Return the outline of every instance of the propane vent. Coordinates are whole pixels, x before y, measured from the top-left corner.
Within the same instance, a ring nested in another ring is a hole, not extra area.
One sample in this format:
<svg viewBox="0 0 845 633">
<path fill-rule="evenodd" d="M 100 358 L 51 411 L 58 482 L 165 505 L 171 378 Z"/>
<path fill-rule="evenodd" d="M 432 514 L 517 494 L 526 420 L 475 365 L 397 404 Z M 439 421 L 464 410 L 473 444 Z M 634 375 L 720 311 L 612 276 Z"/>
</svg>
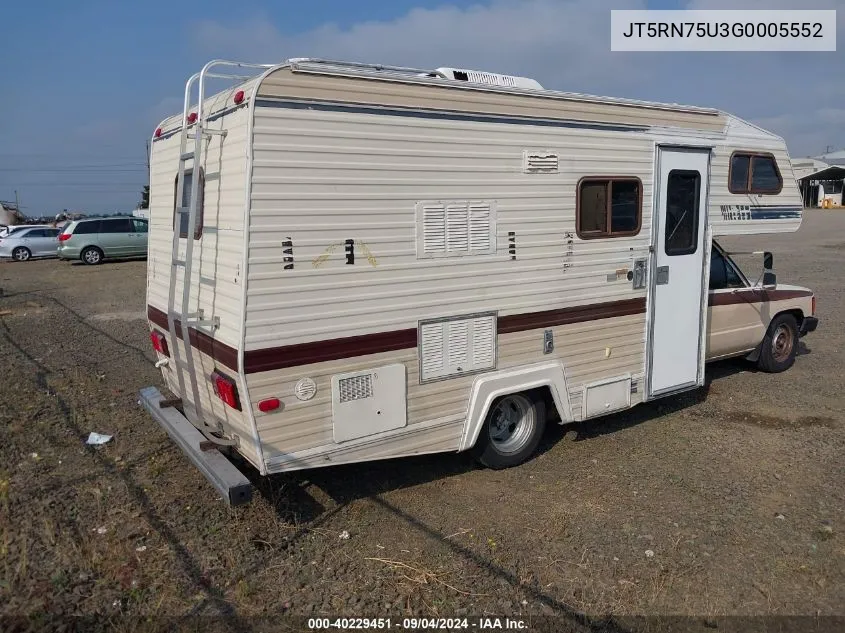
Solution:
<svg viewBox="0 0 845 633">
<path fill-rule="evenodd" d="M 340 402 L 343 403 L 372 397 L 373 393 L 372 382 L 372 374 L 365 374 L 341 379 L 338 381 L 339 397 Z"/>
</svg>

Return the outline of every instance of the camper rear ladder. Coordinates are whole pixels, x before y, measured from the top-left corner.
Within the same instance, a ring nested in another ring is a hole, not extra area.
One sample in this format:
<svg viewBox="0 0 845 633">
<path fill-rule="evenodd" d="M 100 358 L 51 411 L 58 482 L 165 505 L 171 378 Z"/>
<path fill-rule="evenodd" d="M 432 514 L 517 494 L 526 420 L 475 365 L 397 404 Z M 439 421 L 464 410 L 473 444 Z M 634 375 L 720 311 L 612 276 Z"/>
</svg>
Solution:
<svg viewBox="0 0 845 633">
<path fill-rule="evenodd" d="M 241 81 L 249 80 L 252 75 L 211 72 L 218 67 L 259 71 L 273 67 L 268 65 L 215 60 L 205 65 L 201 71 L 190 77 L 186 84 L 180 139 L 176 192 L 176 220 L 174 224 L 168 298 L 168 327 L 173 346 L 173 358 L 181 396 L 186 401 L 186 381 L 190 386 L 195 415 L 194 423 L 207 439 L 218 445 L 234 445 L 235 441 L 216 436 L 223 429 L 219 426 L 209 424 L 202 409 L 199 385 L 191 342 L 191 332 L 201 328 L 208 328 L 213 331 L 219 328 L 219 317 L 212 315 L 207 317 L 202 308 L 191 310 L 191 289 L 195 236 L 197 225 L 197 203 L 201 178 L 193 177 L 193 170 L 203 164 L 203 141 L 214 135 L 226 136 L 226 130 L 211 130 L 206 128 L 203 109 L 208 78 Z M 194 83 L 198 83 L 198 97 L 195 116 L 191 114 L 191 95 Z M 191 172 L 190 197 L 186 207 L 184 199 L 184 180 Z M 181 297 L 177 308 L 177 280 L 180 268 L 182 272 Z M 192 130 L 194 139 L 193 151 L 188 151 L 188 137 Z M 180 356 L 177 341 L 180 337 L 184 347 L 184 359 Z M 181 238 L 185 239 L 184 255 L 180 255 Z M 187 223 L 183 232 L 183 219 L 186 215 Z"/>
</svg>

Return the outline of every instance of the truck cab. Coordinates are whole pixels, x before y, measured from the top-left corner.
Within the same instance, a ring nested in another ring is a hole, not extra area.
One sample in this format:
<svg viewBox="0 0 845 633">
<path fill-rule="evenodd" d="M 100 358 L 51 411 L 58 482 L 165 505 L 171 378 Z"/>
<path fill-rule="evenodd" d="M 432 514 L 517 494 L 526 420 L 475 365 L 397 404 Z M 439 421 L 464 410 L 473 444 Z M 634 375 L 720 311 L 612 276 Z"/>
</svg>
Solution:
<svg viewBox="0 0 845 633">
<path fill-rule="evenodd" d="M 726 251 L 714 240 L 711 251 L 708 302 L 708 331 L 706 355 L 707 362 L 725 358 L 744 355 L 764 371 L 776 373 L 788 369 L 794 363 L 799 338 L 815 330 L 818 324 L 815 295 L 811 290 L 800 286 L 777 284 L 772 269 L 771 255 L 766 253 L 761 281 L 752 283 Z"/>
</svg>

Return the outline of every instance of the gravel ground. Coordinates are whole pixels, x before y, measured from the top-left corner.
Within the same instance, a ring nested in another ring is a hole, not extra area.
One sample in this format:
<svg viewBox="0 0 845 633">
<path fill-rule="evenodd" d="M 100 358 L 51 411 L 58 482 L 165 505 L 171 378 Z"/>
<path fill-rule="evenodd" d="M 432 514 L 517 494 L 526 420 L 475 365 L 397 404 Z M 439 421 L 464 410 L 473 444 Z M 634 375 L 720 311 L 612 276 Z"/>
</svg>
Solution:
<svg viewBox="0 0 845 633">
<path fill-rule="evenodd" d="M 759 373 L 740 359 L 711 365 L 707 387 L 695 393 L 643 405 L 622 414 L 549 432 L 538 457 L 523 466 L 505 471 L 480 470 L 467 456 L 451 454 L 330 468 L 253 480 L 259 487 L 253 504 L 230 510 L 137 403 L 138 389 L 160 383 L 143 318 L 145 263 L 137 260 L 92 267 L 55 261 L 0 264 L 0 357 L 4 377 L 0 394 L 0 615 L 96 615 L 101 616 L 229 615 L 248 629 L 259 615 L 473 616 L 556 617 L 558 630 L 571 621 L 591 625 L 608 615 L 677 614 L 713 619 L 726 615 L 845 615 L 845 469 L 843 465 L 845 302 L 839 273 L 845 252 L 845 212 L 809 211 L 799 234 L 722 241 L 729 248 L 773 250 L 780 282 L 810 286 L 817 292 L 820 329 L 806 338 L 795 367 L 779 376 Z M 112 442 L 96 449 L 83 443 L 90 430 L 114 435 Z"/>
</svg>

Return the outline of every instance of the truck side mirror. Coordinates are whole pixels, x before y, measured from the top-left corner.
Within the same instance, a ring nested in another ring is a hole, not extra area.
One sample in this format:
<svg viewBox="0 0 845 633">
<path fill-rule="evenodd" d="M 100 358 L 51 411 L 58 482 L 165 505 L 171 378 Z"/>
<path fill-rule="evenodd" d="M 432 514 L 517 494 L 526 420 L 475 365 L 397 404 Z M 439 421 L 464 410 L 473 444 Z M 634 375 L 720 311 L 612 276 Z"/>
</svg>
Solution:
<svg viewBox="0 0 845 633">
<path fill-rule="evenodd" d="M 776 275 L 773 271 L 773 253 L 766 251 L 764 254 L 762 285 L 764 289 L 772 289 L 776 288 Z"/>
<path fill-rule="evenodd" d="M 764 261 L 763 266 L 764 270 L 769 271 L 773 270 L 773 254 L 770 252 L 764 252 Z"/>
<path fill-rule="evenodd" d="M 763 274 L 762 283 L 763 289 L 775 289 L 777 284 L 776 281 L 776 273 L 769 271 L 765 271 Z"/>
</svg>

